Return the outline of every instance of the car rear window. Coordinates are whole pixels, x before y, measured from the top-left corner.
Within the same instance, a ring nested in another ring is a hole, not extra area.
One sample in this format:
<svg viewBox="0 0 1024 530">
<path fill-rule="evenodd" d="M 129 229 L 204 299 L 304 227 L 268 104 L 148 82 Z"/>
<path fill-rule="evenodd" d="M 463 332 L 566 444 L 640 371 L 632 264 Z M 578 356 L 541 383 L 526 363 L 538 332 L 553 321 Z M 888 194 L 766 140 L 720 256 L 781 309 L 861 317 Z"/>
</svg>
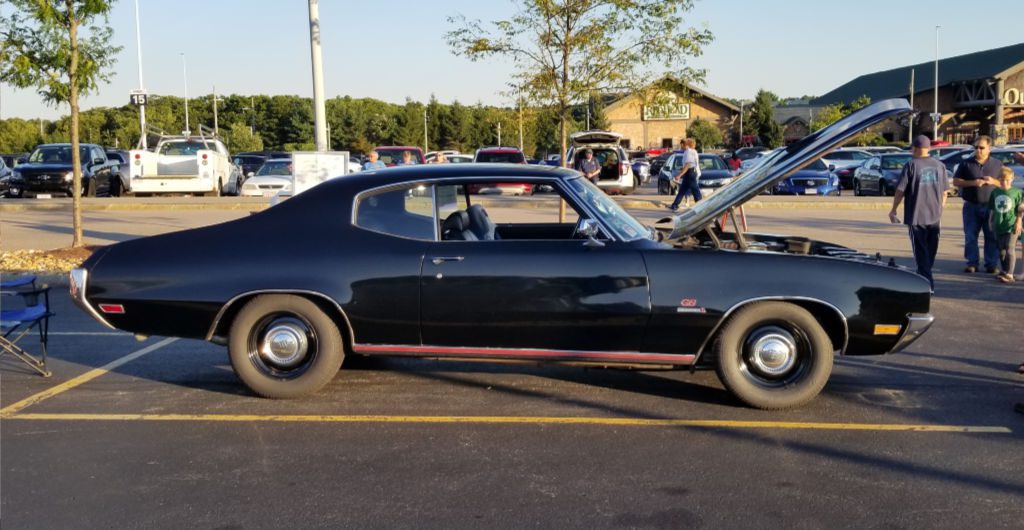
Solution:
<svg viewBox="0 0 1024 530">
<path fill-rule="evenodd" d="M 379 156 L 379 160 L 390 166 L 396 165 L 401 163 L 403 159 L 403 153 L 408 151 L 412 157 L 411 159 L 413 164 L 420 164 L 424 163 L 421 153 L 418 151 L 402 149 L 377 149 L 376 151 Z"/>
<path fill-rule="evenodd" d="M 162 145 L 159 154 L 163 155 L 180 156 L 196 155 L 199 150 L 208 149 L 215 150 L 215 147 L 212 143 L 208 144 L 202 142 L 182 141 L 180 142 L 169 142 Z"/>
<path fill-rule="evenodd" d="M 481 152 L 477 154 L 476 162 L 485 163 L 510 163 L 521 164 L 526 162 L 525 157 L 522 152 L 506 151 L 496 151 L 494 152 Z"/>
<path fill-rule="evenodd" d="M 365 229 L 400 237 L 424 240 L 434 240 L 436 226 L 434 220 L 432 189 L 428 186 L 416 186 L 382 191 L 358 197 L 356 207 L 355 225 Z"/>
</svg>

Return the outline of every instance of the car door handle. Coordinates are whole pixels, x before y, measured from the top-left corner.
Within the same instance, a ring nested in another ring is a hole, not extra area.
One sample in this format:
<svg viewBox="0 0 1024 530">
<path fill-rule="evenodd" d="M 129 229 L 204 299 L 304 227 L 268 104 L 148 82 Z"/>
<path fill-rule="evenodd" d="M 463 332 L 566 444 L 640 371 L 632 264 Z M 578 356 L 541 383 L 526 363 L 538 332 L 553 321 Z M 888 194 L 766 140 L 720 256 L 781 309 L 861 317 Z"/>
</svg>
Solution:
<svg viewBox="0 0 1024 530">
<path fill-rule="evenodd" d="M 445 262 L 462 262 L 465 258 L 462 256 L 456 256 L 442 257 L 438 256 L 440 257 L 435 257 L 431 260 L 434 265 L 440 265 Z"/>
</svg>

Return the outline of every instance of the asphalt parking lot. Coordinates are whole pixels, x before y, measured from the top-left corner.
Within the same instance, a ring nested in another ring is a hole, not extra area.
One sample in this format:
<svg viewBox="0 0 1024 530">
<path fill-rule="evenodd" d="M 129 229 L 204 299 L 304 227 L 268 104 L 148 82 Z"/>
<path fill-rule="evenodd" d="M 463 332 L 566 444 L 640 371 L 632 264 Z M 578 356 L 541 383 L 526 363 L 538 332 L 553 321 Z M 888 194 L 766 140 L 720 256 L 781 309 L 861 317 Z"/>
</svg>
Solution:
<svg viewBox="0 0 1024 530">
<path fill-rule="evenodd" d="M 935 326 L 906 352 L 889 356 L 839 359 L 829 384 L 818 398 L 798 411 L 764 412 L 742 407 L 724 391 L 712 372 L 652 372 L 421 360 L 349 358 L 333 383 L 311 398 L 276 402 L 250 396 L 232 373 L 224 348 L 199 341 L 152 338 L 144 342 L 101 327 L 69 302 L 63 279 L 54 277 L 51 378 L 41 378 L 4 358 L 0 366 L 2 521 L 9 528 L 197 526 L 218 528 L 309 527 L 528 527 L 617 528 L 709 527 L 1018 528 L 1024 517 L 1024 416 L 1013 411 L 1014 402 L 1024 401 L 1024 378 L 1014 372 L 1024 355 L 1020 345 L 1024 284 L 1004 286 L 985 274 L 962 275 L 959 207 L 947 209 L 936 277 Z M 905 230 L 886 224 L 884 208 L 837 209 L 776 207 L 747 210 L 752 230 L 807 235 L 910 262 Z M 246 212 L 160 212 L 147 214 L 170 229 Z M 19 230 L 59 233 L 63 227 L 4 213 L 4 241 Z M 97 212 L 95 222 L 122 226 L 99 230 L 130 238 L 149 229 L 126 225 L 119 212 Z M 659 218 L 662 210 L 629 207 L 646 221 Z"/>
</svg>

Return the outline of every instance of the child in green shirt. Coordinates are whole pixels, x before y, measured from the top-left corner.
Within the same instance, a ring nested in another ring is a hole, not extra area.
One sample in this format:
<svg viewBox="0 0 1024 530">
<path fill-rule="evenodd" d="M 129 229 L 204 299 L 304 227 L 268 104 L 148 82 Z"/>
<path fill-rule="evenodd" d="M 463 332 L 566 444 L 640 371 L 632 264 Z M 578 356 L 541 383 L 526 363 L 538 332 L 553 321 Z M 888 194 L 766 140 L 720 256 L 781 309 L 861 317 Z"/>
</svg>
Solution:
<svg viewBox="0 0 1024 530">
<path fill-rule="evenodd" d="M 997 275 L 997 279 L 1004 283 L 1010 283 L 1015 281 L 1013 274 L 1016 260 L 1016 240 L 1020 237 L 1022 230 L 1022 224 L 1021 215 L 1017 212 L 1024 201 L 1024 192 L 1012 187 L 1014 172 L 1009 168 L 1003 167 L 999 180 L 1000 186 L 993 191 L 990 197 L 988 206 L 989 212 L 989 224 L 996 236 L 996 241 L 1000 256 L 1001 271 Z"/>
</svg>

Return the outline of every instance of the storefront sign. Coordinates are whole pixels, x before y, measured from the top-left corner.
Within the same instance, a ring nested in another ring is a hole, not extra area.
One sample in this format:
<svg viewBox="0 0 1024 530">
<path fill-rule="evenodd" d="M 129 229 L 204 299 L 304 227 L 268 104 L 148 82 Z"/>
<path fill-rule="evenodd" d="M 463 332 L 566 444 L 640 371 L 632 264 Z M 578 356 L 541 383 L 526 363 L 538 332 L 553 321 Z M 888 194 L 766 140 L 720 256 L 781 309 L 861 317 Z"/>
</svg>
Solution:
<svg viewBox="0 0 1024 530">
<path fill-rule="evenodd" d="M 686 103 L 681 103 L 671 102 L 669 103 L 643 106 L 642 119 L 646 121 L 669 120 L 690 120 L 690 104 Z"/>
<path fill-rule="evenodd" d="M 1002 103 L 1005 105 L 1024 105 L 1024 94 L 1020 89 L 1014 88 L 1005 90 L 1002 99 Z"/>
</svg>

